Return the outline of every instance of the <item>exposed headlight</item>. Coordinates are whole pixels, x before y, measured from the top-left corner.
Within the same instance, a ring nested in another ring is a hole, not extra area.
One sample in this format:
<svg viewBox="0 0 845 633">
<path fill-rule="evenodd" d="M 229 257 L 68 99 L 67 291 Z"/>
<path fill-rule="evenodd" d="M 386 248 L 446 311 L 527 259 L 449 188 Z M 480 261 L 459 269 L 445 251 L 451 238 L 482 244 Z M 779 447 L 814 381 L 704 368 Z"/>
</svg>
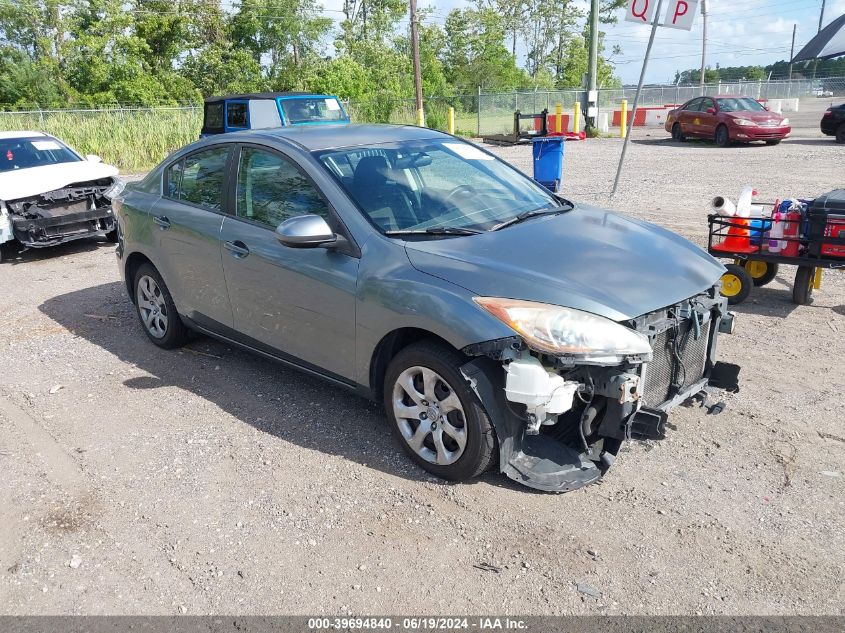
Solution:
<svg viewBox="0 0 845 633">
<path fill-rule="evenodd" d="M 474 297 L 476 303 L 518 333 L 532 349 L 550 354 L 574 356 L 579 359 L 598 364 L 618 364 L 629 356 L 651 354 L 651 349 L 647 337 L 631 329 L 606 318 L 578 310 L 536 302 L 490 297 Z"/>
<path fill-rule="evenodd" d="M 733 120 L 735 124 L 741 126 L 752 126 L 756 124 L 753 121 L 745 119 L 737 118 Z"/>
<path fill-rule="evenodd" d="M 780 123 L 781 126 L 787 126 L 791 123 L 790 122 L 788 118 L 784 118 Z"/>
<path fill-rule="evenodd" d="M 110 200 L 112 200 L 121 194 L 125 190 L 126 185 L 125 181 L 119 178 L 115 178 L 113 184 L 106 190 L 101 194 Z"/>
</svg>

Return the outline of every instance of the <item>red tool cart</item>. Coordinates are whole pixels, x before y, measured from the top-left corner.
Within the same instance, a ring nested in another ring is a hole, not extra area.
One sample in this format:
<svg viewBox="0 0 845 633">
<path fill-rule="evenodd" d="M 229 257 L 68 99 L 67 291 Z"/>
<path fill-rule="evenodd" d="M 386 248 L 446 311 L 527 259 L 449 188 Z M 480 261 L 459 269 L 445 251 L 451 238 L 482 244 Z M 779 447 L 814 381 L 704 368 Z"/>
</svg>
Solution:
<svg viewBox="0 0 845 633">
<path fill-rule="evenodd" d="M 797 266 L 793 290 L 793 302 L 803 305 L 811 303 L 813 290 L 820 287 L 822 269 L 828 268 L 845 268 L 845 189 L 839 189 L 810 200 L 791 201 L 769 205 L 773 209 L 770 217 L 741 217 L 712 214 L 708 216 L 709 227 L 708 252 L 715 257 L 732 260 L 722 278 L 722 293 L 733 304 L 741 303 L 749 296 L 752 287 L 766 285 L 775 278 L 780 264 Z"/>
</svg>

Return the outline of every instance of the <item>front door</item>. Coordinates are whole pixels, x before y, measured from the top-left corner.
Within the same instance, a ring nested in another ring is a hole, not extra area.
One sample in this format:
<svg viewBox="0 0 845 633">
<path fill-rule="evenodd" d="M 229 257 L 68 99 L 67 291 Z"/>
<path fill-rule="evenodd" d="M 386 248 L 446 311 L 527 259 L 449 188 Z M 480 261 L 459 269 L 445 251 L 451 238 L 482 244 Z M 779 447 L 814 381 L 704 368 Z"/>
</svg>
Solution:
<svg viewBox="0 0 845 633">
<path fill-rule="evenodd" d="M 232 316 L 221 262 L 220 232 L 223 221 L 224 178 L 231 144 L 224 144 L 204 149 L 181 158 L 166 169 L 162 198 L 157 201 L 152 211 L 160 256 L 154 262 L 162 275 L 180 312 L 199 323 L 214 326 L 209 321 L 232 326 Z"/>
<path fill-rule="evenodd" d="M 335 229 L 337 224 L 329 205 L 311 181 L 292 159 L 275 151 L 254 146 L 242 146 L 240 151 L 234 185 L 235 213 L 226 217 L 222 227 L 223 266 L 237 332 L 285 356 L 345 378 L 353 377 L 355 340 L 355 306 L 358 259 L 340 252 L 323 248 L 293 248 L 282 245 L 276 237 L 275 228 L 286 219 L 305 214 L 319 214 Z"/>
<path fill-rule="evenodd" d="M 715 131 L 717 123 L 717 118 L 714 100 L 708 97 L 703 99 L 700 106 L 699 119 L 698 134 L 705 138 L 713 138 L 715 135 Z M 709 109 L 713 112 L 708 112 Z"/>
</svg>

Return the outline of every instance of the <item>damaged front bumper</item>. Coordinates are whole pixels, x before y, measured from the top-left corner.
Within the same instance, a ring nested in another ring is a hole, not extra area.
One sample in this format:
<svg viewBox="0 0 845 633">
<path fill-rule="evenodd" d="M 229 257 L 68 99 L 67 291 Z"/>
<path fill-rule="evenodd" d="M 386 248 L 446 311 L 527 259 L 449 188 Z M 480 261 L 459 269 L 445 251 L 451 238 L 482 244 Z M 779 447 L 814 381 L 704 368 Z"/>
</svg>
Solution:
<svg viewBox="0 0 845 633">
<path fill-rule="evenodd" d="M 624 440 L 659 440 L 665 437 L 668 411 L 702 392 L 708 384 L 736 391 L 739 367 L 716 362 L 716 346 L 719 333 L 733 333 L 733 315 L 727 311 L 727 302 L 715 288 L 677 304 L 634 319 L 624 324 L 648 337 L 652 351 L 648 357 L 628 359 L 625 363 L 611 367 L 591 365 L 530 350 L 519 336 L 470 346 L 462 351 L 473 357 L 461 370 L 483 404 L 499 438 L 500 472 L 527 486 L 544 491 L 567 492 L 595 482 L 611 466 Z M 535 387 L 526 398 L 526 380 Z"/>
<path fill-rule="evenodd" d="M 111 200 L 107 195 L 115 182 L 111 177 L 95 181 L 75 184 L 64 188 L 21 199 L 4 201 L 0 210 L 6 231 L 0 231 L 0 236 L 6 241 L 14 239 L 26 248 L 44 248 L 87 237 L 106 235 L 114 231 L 116 226 Z"/>
</svg>

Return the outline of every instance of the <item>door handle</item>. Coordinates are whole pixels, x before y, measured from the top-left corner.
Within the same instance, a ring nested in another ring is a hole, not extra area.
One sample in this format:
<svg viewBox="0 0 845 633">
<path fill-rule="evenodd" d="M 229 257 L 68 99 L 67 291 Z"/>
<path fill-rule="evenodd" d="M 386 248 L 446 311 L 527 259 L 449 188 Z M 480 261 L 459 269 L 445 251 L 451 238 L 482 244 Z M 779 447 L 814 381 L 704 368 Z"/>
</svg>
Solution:
<svg viewBox="0 0 845 633">
<path fill-rule="evenodd" d="M 171 223 L 166 216 L 154 216 L 153 221 L 163 230 L 169 229 L 171 227 Z"/>
<path fill-rule="evenodd" d="M 232 253 L 232 256 L 238 258 L 244 258 L 248 256 L 250 252 L 249 248 L 242 242 L 238 240 L 239 241 L 224 241 L 223 246 Z"/>
</svg>

